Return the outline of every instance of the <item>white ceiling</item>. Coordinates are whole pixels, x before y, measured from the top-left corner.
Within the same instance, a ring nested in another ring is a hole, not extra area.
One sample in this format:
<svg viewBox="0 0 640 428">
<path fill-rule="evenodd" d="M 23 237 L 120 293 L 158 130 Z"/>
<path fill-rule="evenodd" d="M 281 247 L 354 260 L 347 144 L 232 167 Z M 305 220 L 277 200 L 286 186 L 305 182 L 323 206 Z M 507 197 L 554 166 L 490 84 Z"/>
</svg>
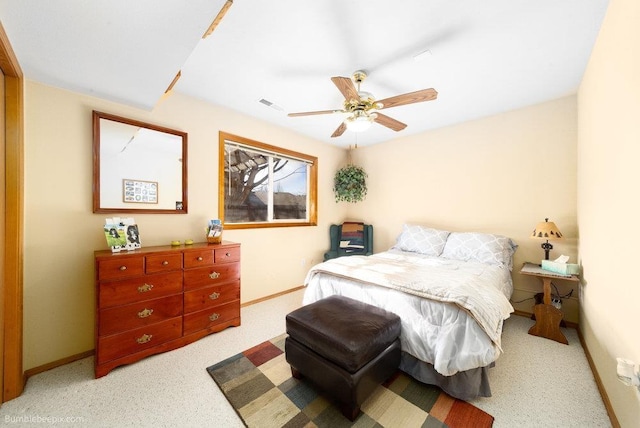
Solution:
<svg viewBox="0 0 640 428">
<path fill-rule="evenodd" d="M 342 146 L 372 144 L 567 96 L 577 91 L 609 0 L 270 0 L 236 0 L 214 33 L 206 39 L 200 39 L 221 8 L 225 0 L 112 0 L 99 2 L 83 0 L 0 0 L 0 19 L 27 78 L 48 84 L 150 110 L 154 107 L 179 70 L 183 73 L 174 90 L 293 130 L 325 142 Z M 331 76 L 349 76 L 361 68 L 369 74 L 361 88 L 380 99 L 429 87 L 438 90 L 437 100 L 386 109 L 383 113 L 409 125 L 397 133 L 377 124 L 360 134 L 347 131 L 339 138 L 329 138 L 343 118 L 338 114 L 290 118 L 288 112 L 341 109 L 343 96 L 330 80 Z M 260 103 L 261 98 L 276 104 L 281 110 Z M 412 57 L 428 49 L 429 53 L 418 61 Z"/>
</svg>

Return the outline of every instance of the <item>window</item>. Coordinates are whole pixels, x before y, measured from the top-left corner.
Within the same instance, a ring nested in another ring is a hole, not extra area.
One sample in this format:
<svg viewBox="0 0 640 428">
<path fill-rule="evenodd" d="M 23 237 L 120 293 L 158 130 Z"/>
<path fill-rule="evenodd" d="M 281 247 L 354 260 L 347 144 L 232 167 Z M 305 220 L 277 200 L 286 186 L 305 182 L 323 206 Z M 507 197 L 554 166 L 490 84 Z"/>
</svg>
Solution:
<svg viewBox="0 0 640 428">
<path fill-rule="evenodd" d="M 317 158 L 226 133 L 220 131 L 219 138 L 219 215 L 226 229 L 315 225 L 317 221 Z"/>
</svg>

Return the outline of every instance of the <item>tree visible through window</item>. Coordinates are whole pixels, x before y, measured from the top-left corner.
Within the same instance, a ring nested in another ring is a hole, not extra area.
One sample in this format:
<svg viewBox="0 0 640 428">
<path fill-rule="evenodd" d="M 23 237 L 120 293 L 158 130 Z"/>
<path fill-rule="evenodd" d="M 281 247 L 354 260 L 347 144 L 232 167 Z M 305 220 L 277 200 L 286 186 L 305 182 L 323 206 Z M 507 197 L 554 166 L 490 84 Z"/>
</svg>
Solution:
<svg viewBox="0 0 640 428">
<path fill-rule="evenodd" d="M 317 158 L 222 132 L 220 132 L 219 140 L 220 150 L 220 181 L 219 214 L 226 228 L 315 225 L 317 217 L 316 210 Z"/>
</svg>

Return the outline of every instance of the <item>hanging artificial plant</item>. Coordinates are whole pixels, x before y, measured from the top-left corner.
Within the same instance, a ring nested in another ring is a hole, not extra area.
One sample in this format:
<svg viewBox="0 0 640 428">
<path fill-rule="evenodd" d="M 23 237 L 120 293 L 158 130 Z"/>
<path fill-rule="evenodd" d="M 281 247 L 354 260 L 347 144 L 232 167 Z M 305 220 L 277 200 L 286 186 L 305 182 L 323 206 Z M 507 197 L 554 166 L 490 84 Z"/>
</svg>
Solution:
<svg viewBox="0 0 640 428">
<path fill-rule="evenodd" d="M 341 201 L 350 202 L 358 202 L 363 200 L 367 193 L 366 179 L 367 175 L 363 168 L 349 163 L 348 165 L 338 170 L 334 178 L 334 190 L 336 203 Z"/>
</svg>

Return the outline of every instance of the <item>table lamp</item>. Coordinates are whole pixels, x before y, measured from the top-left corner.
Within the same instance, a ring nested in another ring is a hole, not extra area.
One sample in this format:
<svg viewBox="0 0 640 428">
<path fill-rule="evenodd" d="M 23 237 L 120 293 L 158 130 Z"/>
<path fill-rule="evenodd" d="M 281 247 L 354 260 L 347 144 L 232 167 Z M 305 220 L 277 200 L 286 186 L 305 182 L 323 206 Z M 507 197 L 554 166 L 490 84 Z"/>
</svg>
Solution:
<svg viewBox="0 0 640 428">
<path fill-rule="evenodd" d="M 549 260 L 549 251 L 553 248 L 553 244 L 549 243 L 549 239 L 562 239 L 562 234 L 557 227 L 554 222 L 549 222 L 547 217 L 544 222 L 539 222 L 536 226 L 531 236 L 532 239 L 544 239 L 547 241 L 543 243 L 542 242 L 541 246 L 545 252 L 545 260 Z"/>
</svg>

